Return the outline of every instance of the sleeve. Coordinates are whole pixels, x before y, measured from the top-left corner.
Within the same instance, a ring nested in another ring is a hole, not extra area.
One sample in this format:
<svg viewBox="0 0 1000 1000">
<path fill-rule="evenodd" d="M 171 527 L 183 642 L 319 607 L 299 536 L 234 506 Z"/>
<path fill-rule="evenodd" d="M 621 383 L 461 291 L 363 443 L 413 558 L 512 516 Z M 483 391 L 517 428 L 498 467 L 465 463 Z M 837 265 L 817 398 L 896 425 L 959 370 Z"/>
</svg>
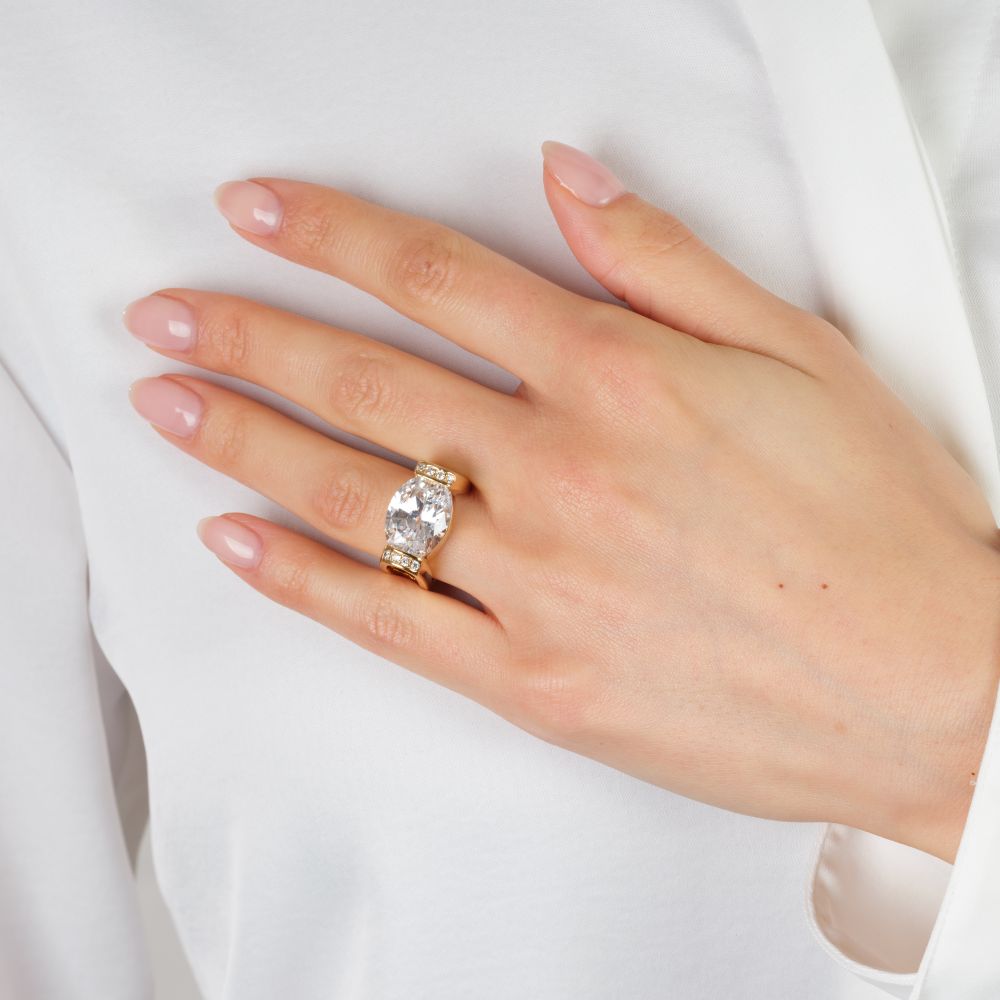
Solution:
<svg viewBox="0 0 1000 1000">
<path fill-rule="evenodd" d="M 141 1000 L 152 995 L 129 853 L 134 848 L 135 808 L 130 838 L 125 835 L 118 793 L 138 747 L 128 725 L 127 697 L 99 654 L 89 625 L 86 552 L 71 471 L 55 443 L 5 366 L 0 364 L 0 675 L 0 996 L 29 1000 L 93 1000 Z"/>
<path fill-rule="evenodd" d="M 846 827 L 832 824 L 824 829 L 807 893 L 807 918 L 822 947 L 855 974 L 893 996 L 910 1000 L 997 1000 L 1000 996 L 1000 708 L 996 706 L 954 866 L 909 847 Z"/>
</svg>

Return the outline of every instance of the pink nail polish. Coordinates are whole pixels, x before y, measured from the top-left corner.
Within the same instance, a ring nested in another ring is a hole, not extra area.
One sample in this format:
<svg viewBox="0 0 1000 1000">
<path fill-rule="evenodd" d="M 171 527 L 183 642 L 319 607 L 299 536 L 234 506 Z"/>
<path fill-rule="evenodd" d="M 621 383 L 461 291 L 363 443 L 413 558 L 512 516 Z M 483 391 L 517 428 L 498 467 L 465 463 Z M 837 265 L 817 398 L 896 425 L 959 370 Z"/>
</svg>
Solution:
<svg viewBox="0 0 1000 1000">
<path fill-rule="evenodd" d="M 129 391 L 130 401 L 139 414 L 155 425 L 171 433 L 184 437 L 191 436 L 199 424 L 204 406 L 202 398 L 195 392 L 176 381 L 163 377 L 151 377 L 138 380 L 131 385 Z"/>
<path fill-rule="evenodd" d="M 542 149 L 545 167 L 558 181 L 580 200 L 592 206 L 602 207 L 627 191 L 625 186 L 608 168 L 579 149 L 557 141 L 548 140 L 542 143 Z"/>
<path fill-rule="evenodd" d="M 222 516 L 204 517 L 197 525 L 198 536 L 208 549 L 228 564 L 247 569 L 255 567 L 260 561 L 263 545 L 262 540 L 258 534 L 242 524 Z"/>
<path fill-rule="evenodd" d="M 216 206 L 226 219 L 237 227 L 258 235 L 270 235 L 277 231 L 281 221 L 282 207 L 277 195 L 269 189 L 255 182 L 241 180 L 224 182 L 215 189 L 213 196 Z"/>
<path fill-rule="evenodd" d="M 155 294 L 132 301 L 123 312 L 123 324 L 136 338 L 151 346 L 174 351 L 187 351 L 194 345 L 196 322 L 193 310 L 185 302 L 165 296 Z"/>
</svg>

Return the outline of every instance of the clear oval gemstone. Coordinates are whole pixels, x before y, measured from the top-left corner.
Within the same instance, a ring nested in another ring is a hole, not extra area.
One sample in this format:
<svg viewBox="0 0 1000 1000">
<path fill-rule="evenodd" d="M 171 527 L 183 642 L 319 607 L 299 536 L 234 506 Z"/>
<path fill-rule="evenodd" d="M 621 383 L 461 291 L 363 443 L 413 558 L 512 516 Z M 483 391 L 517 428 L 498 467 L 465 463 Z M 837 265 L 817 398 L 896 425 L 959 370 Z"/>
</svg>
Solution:
<svg viewBox="0 0 1000 1000">
<path fill-rule="evenodd" d="M 414 476 L 401 485 L 389 502 L 385 521 L 386 537 L 389 544 L 421 559 L 430 553 L 447 531 L 452 517 L 453 503 L 451 491 L 445 486 L 419 476 Z"/>
</svg>

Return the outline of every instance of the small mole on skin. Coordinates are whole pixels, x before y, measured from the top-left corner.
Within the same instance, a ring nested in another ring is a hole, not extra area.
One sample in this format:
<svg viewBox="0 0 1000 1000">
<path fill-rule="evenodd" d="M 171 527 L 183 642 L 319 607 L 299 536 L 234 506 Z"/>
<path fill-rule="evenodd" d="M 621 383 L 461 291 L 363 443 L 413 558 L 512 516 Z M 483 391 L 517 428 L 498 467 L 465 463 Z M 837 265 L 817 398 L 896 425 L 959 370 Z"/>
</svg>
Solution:
<svg viewBox="0 0 1000 1000">
<path fill-rule="evenodd" d="M 784 588 L 784 583 L 778 583 L 778 587 L 780 588 Z"/>
<path fill-rule="evenodd" d="M 828 589 L 829 585 L 826 583 L 822 583 L 821 585 L 821 589 Z"/>
<path fill-rule="evenodd" d="M 836 732 L 841 734 L 846 733 L 847 729 L 846 724 L 841 721 L 837 721 L 834 725 L 834 729 Z"/>
</svg>

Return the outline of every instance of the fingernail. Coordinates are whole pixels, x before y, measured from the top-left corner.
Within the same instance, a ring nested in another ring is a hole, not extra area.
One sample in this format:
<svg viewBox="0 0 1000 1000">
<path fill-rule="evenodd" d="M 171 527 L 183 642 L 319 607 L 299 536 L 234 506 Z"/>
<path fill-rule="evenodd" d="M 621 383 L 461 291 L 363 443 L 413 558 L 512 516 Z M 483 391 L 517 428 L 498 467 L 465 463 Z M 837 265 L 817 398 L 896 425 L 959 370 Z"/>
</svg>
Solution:
<svg viewBox="0 0 1000 1000">
<path fill-rule="evenodd" d="M 187 351 L 194 345 L 196 323 L 193 311 L 185 302 L 165 296 L 154 294 L 132 301 L 125 309 L 122 316 L 125 327 L 139 340 L 152 346 L 174 351 Z"/>
<path fill-rule="evenodd" d="M 194 433 L 201 418 L 204 404 L 202 398 L 189 388 L 169 378 L 151 377 L 138 380 L 129 387 L 129 399 L 140 415 L 155 425 L 176 435 L 188 437 Z"/>
<path fill-rule="evenodd" d="M 587 204 L 597 207 L 605 205 L 626 191 L 625 186 L 608 168 L 579 149 L 557 141 L 548 140 L 542 143 L 544 165 L 553 176 L 576 197 Z"/>
<path fill-rule="evenodd" d="M 242 524 L 221 516 L 211 516 L 202 519 L 197 525 L 198 536 L 205 546 L 227 564 L 247 569 L 255 567 L 260 560 L 263 546 L 262 540 L 258 534 Z"/>
<path fill-rule="evenodd" d="M 215 189 L 213 196 L 216 206 L 226 219 L 237 227 L 258 235 L 270 235 L 277 231 L 281 221 L 282 207 L 277 195 L 269 189 L 255 182 L 241 180 L 224 182 Z"/>
</svg>

